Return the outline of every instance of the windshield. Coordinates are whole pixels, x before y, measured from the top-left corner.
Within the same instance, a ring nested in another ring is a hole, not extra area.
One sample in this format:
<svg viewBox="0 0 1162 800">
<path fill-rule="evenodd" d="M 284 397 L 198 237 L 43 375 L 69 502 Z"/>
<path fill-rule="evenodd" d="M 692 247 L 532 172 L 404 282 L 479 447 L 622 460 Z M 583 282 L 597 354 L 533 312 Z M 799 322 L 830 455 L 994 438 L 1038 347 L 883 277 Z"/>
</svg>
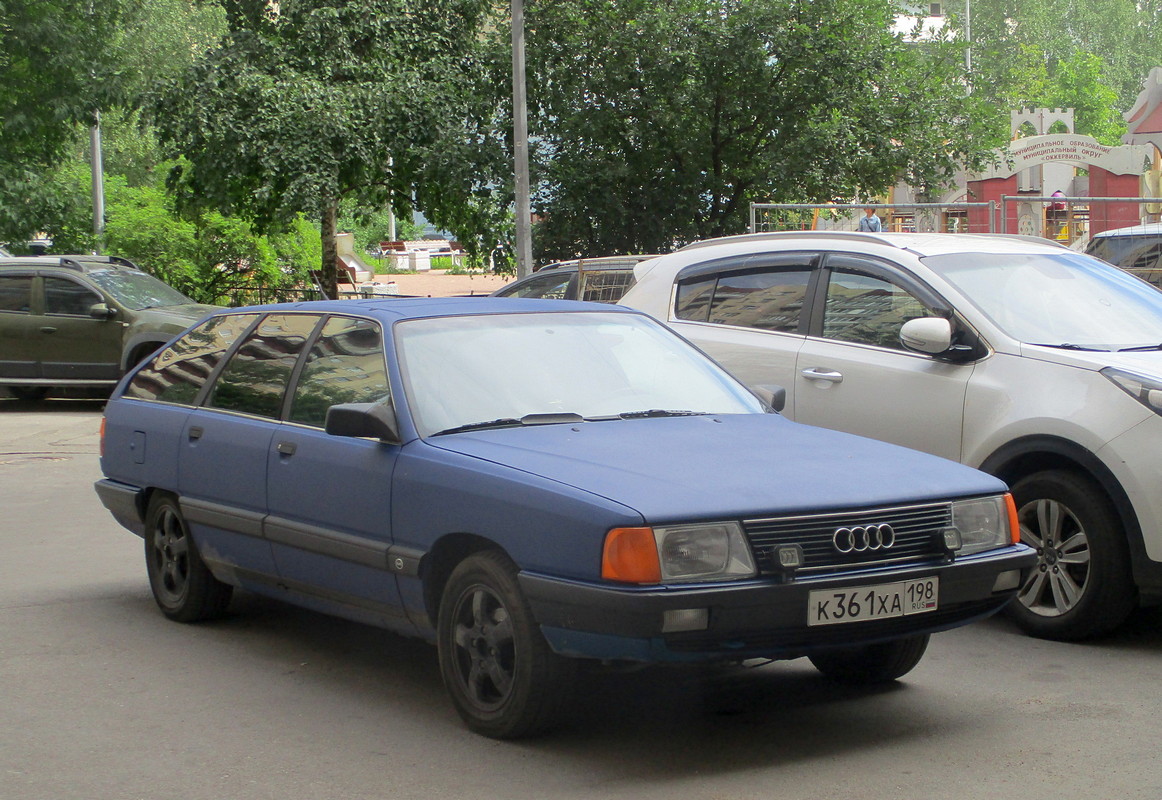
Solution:
<svg viewBox="0 0 1162 800">
<path fill-rule="evenodd" d="M 710 360 L 656 322 L 635 314 L 591 312 L 558 312 L 433 318 L 401 322 L 395 326 L 395 338 L 406 391 L 418 431 L 423 436 L 486 423 L 529 424 L 532 415 L 548 415 L 537 421 L 579 421 L 583 419 L 614 419 L 649 411 L 655 416 L 671 413 L 762 413 L 760 402 Z"/>
<path fill-rule="evenodd" d="M 925 257 L 922 261 L 953 284 L 1010 337 L 1025 343 L 1102 350 L 1162 345 L 1162 291 L 1123 271 L 1085 255 L 1066 251 L 1050 254 L 959 253 Z"/>
<path fill-rule="evenodd" d="M 145 273 L 124 269 L 92 270 L 87 275 L 124 306 L 134 310 L 156 307 L 185 305 L 194 303 L 194 301 L 161 281 Z"/>
</svg>

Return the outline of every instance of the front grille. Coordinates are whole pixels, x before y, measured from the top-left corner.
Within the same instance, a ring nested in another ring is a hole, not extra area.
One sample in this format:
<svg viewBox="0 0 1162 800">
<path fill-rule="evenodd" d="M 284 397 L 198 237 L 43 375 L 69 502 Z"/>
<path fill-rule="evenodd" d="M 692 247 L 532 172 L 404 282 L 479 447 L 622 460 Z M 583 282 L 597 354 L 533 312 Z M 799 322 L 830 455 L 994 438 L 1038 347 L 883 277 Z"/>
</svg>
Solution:
<svg viewBox="0 0 1162 800">
<path fill-rule="evenodd" d="M 870 509 L 827 514 L 794 516 L 744 521 L 743 526 L 751 544 L 759 571 L 764 574 L 776 574 L 781 572 L 775 552 L 779 545 L 798 545 L 804 553 L 803 566 L 795 571 L 799 575 L 859 568 L 871 565 L 904 563 L 930 560 L 944 555 L 943 530 L 951 525 L 951 506 L 947 502 L 912 506 Z M 895 543 L 889 548 L 862 552 L 840 553 L 834 546 L 833 538 L 837 529 L 881 525 L 891 525 L 895 535 Z"/>
</svg>

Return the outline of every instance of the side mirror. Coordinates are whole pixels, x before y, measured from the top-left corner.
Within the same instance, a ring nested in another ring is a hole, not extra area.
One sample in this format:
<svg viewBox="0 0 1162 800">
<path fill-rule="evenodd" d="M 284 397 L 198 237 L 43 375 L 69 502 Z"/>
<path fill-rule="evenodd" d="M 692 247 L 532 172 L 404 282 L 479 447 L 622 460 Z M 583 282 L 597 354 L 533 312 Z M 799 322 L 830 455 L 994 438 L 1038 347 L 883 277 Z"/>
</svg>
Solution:
<svg viewBox="0 0 1162 800">
<path fill-rule="evenodd" d="M 328 408 L 325 421 L 325 432 L 332 435 L 361 438 L 375 438 L 387 443 L 397 444 L 401 441 L 398 428 L 398 423 L 392 406 L 386 402 L 352 403 L 335 405 Z"/>
<path fill-rule="evenodd" d="M 782 412 L 785 407 L 786 401 L 786 388 L 776 385 L 755 386 L 752 391 L 763 403 L 775 412 Z"/>
<path fill-rule="evenodd" d="M 113 318 L 117 313 L 116 309 L 110 307 L 104 303 L 97 303 L 89 307 L 89 316 L 95 319 L 102 320 L 108 320 Z"/>
<path fill-rule="evenodd" d="M 910 350 L 933 355 L 944 353 L 952 346 L 952 327 L 950 321 L 941 317 L 922 317 L 907 321 L 900 329 L 899 338 L 904 347 Z"/>
</svg>

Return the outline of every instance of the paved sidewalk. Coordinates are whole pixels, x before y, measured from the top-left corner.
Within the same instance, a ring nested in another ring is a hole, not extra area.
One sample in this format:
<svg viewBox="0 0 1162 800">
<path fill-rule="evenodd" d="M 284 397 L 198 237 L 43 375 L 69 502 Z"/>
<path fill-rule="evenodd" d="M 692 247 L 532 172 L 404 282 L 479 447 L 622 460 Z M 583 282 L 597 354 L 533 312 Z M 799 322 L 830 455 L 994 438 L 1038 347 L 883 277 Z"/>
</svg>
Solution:
<svg viewBox="0 0 1162 800">
<path fill-rule="evenodd" d="M 403 295 L 442 297 L 464 295 L 486 295 L 502 287 L 512 280 L 513 276 L 487 274 L 465 275 L 457 275 L 449 274 L 444 271 L 435 270 L 427 272 L 376 275 L 372 281 L 385 285 L 395 284 L 398 294 Z"/>
</svg>

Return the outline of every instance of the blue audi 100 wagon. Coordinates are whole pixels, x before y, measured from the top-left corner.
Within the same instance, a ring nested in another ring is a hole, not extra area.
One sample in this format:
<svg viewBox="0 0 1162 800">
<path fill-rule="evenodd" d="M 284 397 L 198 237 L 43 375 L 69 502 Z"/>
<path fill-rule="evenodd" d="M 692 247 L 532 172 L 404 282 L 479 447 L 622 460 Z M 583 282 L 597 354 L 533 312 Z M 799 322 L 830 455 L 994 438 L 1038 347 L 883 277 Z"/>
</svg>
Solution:
<svg viewBox="0 0 1162 800">
<path fill-rule="evenodd" d="M 1035 555 L 1018 541 L 1014 505 L 1001 481 L 962 465 L 891 445 L 794 423 L 778 415 L 779 389 L 751 393 L 693 346 L 641 313 L 609 306 L 561 301 L 492 298 L 318 302 L 237 309 L 210 315 L 125 377 L 106 406 L 100 499 L 122 525 L 143 537 L 147 571 L 156 602 L 167 617 L 189 623 L 223 614 L 235 587 L 435 641 L 443 680 L 456 709 L 472 730 L 500 739 L 540 733 L 560 718 L 580 659 L 638 663 L 807 657 L 826 676 L 849 682 L 895 681 L 919 663 L 930 634 L 991 615 L 1011 599 Z"/>
</svg>

